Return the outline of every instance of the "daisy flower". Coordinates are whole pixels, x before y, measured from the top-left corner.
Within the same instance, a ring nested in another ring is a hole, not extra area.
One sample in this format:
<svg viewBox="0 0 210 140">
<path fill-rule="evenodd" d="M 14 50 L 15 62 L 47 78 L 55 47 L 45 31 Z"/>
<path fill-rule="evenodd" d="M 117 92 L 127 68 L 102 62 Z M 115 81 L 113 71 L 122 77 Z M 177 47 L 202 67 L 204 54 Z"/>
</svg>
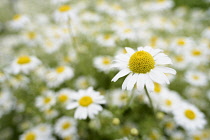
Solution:
<svg viewBox="0 0 210 140">
<path fill-rule="evenodd" d="M 186 130 L 190 132 L 191 131 L 196 131 L 202 129 L 203 129 L 207 122 L 206 121 L 204 117 L 205 117 L 203 113 L 196 107 L 188 103 L 184 102 L 182 103 L 181 103 L 179 107 L 173 111 L 174 117 L 176 123 L 181 126 Z"/>
<path fill-rule="evenodd" d="M 13 16 L 13 18 L 9 23 L 9 25 L 12 29 L 17 30 L 21 29 L 26 26 L 27 23 L 29 23 L 29 18 L 25 15 L 19 14 L 17 14 Z"/>
<path fill-rule="evenodd" d="M 72 97 L 73 101 L 74 99 L 75 101 L 69 103 L 69 106 L 68 104 L 67 109 L 70 109 L 77 108 L 74 115 L 74 118 L 79 119 L 86 119 L 88 117 L 92 119 L 94 118 L 96 114 L 98 114 L 99 111 L 102 111 L 103 108 L 102 107 L 100 104 L 105 104 L 106 102 L 104 98 L 104 96 L 100 95 L 100 93 L 96 91 L 94 91 L 92 87 L 87 88 L 89 89 L 83 90 L 79 90 L 78 93 L 73 96 Z"/>
<path fill-rule="evenodd" d="M 96 84 L 96 82 L 94 78 L 90 77 L 81 76 L 77 78 L 75 82 L 75 87 L 78 89 L 86 89 L 91 86 L 95 86 Z"/>
<path fill-rule="evenodd" d="M 72 9 L 71 6 L 67 5 L 62 5 L 55 11 L 54 16 L 56 22 L 61 22 L 66 23 L 71 19 L 74 17 L 75 17 L 75 13 Z"/>
<path fill-rule="evenodd" d="M 62 138 L 70 135 L 71 134 L 75 134 L 77 130 L 76 127 L 77 124 L 75 120 L 72 118 L 64 116 L 64 117 L 59 118 L 56 122 L 54 127 L 55 131 L 56 134 L 62 137 Z"/>
<path fill-rule="evenodd" d="M 195 71 L 189 70 L 191 71 L 187 71 L 187 73 L 185 75 L 186 81 L 191 84 L 195 86 L 203 86 L 207 85 L 208 81 L 208 80 L 205 73 L 197 71 Z"/>
<path fill-rule="evenodd" d="M 152 49 L 151 47 L 148 46 L 144 47 L 138 47 L 138 51 L 134 51 L 133 49 L 126 47 L 126 49 L 127 53 L 116 56 L 115 64 L 113 64 L 113 68 L 114 66 L 120 70 L 116 76 L 112 79 L 115 83 L 118 79 L 126 75 L 128 75 L 124 81 L 122 85 L 122 89 L 132 90 L 133 89 L 135 84 L 136 84 L 139 91 L 143 91 L 145 85 L 148 91 L 154 91 L 154 82 L 161 84 L 168 84 L 170 83 L 168 79 L 165 74 L 166 73 L 172 74 L 176 74 L 176 70 L 166 67 L 165 67 L 161 65 L 168 64 L 172 64 L 172 62 L 170 58 L 161 51 L 163 50 L 157 49 Z"/>
<path fill-rule="evenodd" d="M 62 89 L 57 92 L 57 100 L 59 103 L 66 104 L 70 99 L 71 101 L 71 96 L 74 92 L 75 91 L 66 88 L 64 89 Z"/>
<path fill-rule="evenodd" d="M 109 56 L 97 56 L 99 57 L 95 57 L 93 61 L 94 65 L 97 69 L 106 73 L 107 73 L 111 70 L 111 66 L 112 58 Z"/>
<path fill-rule="evenodd" d="M 67 66 L 60 66 L 55 69 L 51 70 L 48 72 L 47 73 L 45 79 L 45 80 L 47 83 L 48 87 L 56 87 L 63 83 L 65 81 L 70 79 L 74 76 L 74 72 L 72 68 Z"/>
<path fill-rule="evenodd" d="M 11 65 L 11 72 L 15 74 L 22 73 L 20 72 L 27 74 L 32 70 L 34 70 L 40 63 L 41 65 L 41 61 L 38 58 L 34 56 L 33 56 L 24 55 L 20 56 L 13 61 Z"/>
<path fill-rule="evenodd" d="M 53 106 L 56 102 L 56 101 L 54 93 L 51 91 L 47 91 L 43 93 L 43 95 L 37 97 L 36 100 L 35 104 L 37 108 L 38 107 L 41 111 L 42 110 L 50 109 L 52 105 Z"/>
<path fill-rule="evenodd" d="M 110 96 L 111 94 L 111 100 L 109 100 L 112 105 L 121 107 L 122 106 L 126 105 L 129 98 L 129 95 L 127 91 L 123 91 L 120 89 L 116 89 L 112 91 L 111 92 Z"/>
</svg>

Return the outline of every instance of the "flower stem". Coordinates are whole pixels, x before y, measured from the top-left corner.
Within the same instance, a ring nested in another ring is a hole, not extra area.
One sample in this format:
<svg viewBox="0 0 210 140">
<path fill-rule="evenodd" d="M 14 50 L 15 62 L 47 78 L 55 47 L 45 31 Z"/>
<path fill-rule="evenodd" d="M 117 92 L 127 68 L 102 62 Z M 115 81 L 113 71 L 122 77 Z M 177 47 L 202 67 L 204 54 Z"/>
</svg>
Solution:
<svg viewBox="0 0 210 140">
<path fill-rule="evenodd" d="M 146 86 L 144 88 L 147 96 L 149 100 L 150 105 L 155 116 L 155 112 L 153 104 L 151 98 L 147 89 Z"/>
</svg>

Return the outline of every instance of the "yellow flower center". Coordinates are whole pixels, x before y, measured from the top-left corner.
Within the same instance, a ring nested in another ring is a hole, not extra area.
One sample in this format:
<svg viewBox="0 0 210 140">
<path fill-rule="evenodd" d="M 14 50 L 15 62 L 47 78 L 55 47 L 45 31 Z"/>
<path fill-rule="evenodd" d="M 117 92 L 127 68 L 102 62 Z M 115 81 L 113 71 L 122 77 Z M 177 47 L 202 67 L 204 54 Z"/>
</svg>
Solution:
<svg viewBox="0 0 210 140">
<path fill-rule="evenodd" d="M 59 66 L 61 67 L 57 67 L 56 70 L 57 73 L 62 73 L 65 69 L 65 67 L 63 66 Z"/>
<path fill-rule="evenodd" d="M 70 136 L 66 136 L 68 137 L 64 137 L 64 140 L 72 140 L 72 137 Z"/>
<path fill-rule="evenodd" d="M 66 12 L 72 9 L 71 8 L 69 5 L 63 5 L 61 6 L 60 6 L 58 10 L 61 12 Z"/>
<path fill-rule="evenodd" d="M 192 53 L 193 56 L 200 56 L 201 55 L 201 51 L 197 50 L 193 50 Z"/>
<path fill-rule="evenodd" d="M 199 78 L 199 76 L 195 75 L 193 77 L 194 80 L 198 80 Z"/>
<path fill-rule="evenodd" d="M 111 60 L 109 58 L 105 57 L 104 57 L 102 61 L 103 64 L 107 65 L 111 64 Z"/>
<path fill-rule="evenodd" d="M 166 102 L 164 103 L 168 106 L 171 106 L 172 105 L 172 101 L 168 99 L 164 101 Z"/>
<path fill-rule="evenodd" d="M 22 56 L 18 58 L 17 63 L 22 65 L 23 64 L 27 64 L 31 62 L 31 60 L 29 56 Z"/>
<path fill-rule="evenodd" d="M 51 99 L 50 97 L 45 97 L 44 102 L 46 104 L 50 103 Z"/>
<path fill-rule="evenodd" d="M 62 95 L 59 95 L 58 100 L 61 102 L 66 102 L 68 100 L 68 96 L 64 94 L 60 94 Z"/>
<path fill-rule="evenodd" d="M 202 136 L 193 136 L 193 140 L 202 140 L 201 137 Z"/>
<path fill-rule="evenodd" d="M 180 56 L 176 56 L 175 59 L 177 62 L 183 62 L 184 59 L 183 56 L 179 55 Z"/>
<path fill-rule="evenodd" d="M 150 40 L 150 46 L 155 47 L 157 43 L 158 38 L 155 36 L 153 36 Z"/>
<path fill-rule="evenodd" d="M 160 3 L 162 3 L 166 1 L 167 0 L 156 0 Z"/>
<path fill-rule="evenodd" d="M 157 83 L 154 83 L 154 89 L 155 93 L 160 93 L 161 91 L 161 85 Z"/>
<path fill-rule="evenodd" d="M 91 97 L 89 96 L 85 96 L 83 97 L 79 100 L 79 104 L 82 106 L 86 107 L 90 105 L 92 102 L 93 104 L 93 101 Z"/>
<path fill-rule="evenodd" d="M 104 40 L 108 40 L 112 37 L 108 34 L 104 35 Z"/>
<path fill-rule="evenodd" d="M 21 17 L 21 15 L 19 14 L 17 14 L 13 16 L 13 20 L 19 20 Z"/>
<path fill-rule="evenodd" d="M 184 46 L 186 43 L 183 39 L 179 39 L 177 42 L 178 45 L 180 46 Z"/>
<path fill-rule="evenodd" d="M 131 29 L 127 28 L 129 29 L 125 29 L 124 32 L 125 33 L 130 33 L 131 31 Z"/>
<path fill-rule="evenodd" d="M 71 124 L 69 122 L 65 122 L 62 126 L 62 129 L 65 130 L 71 127 Z"/>
<path fill-rule="evenodd" d="M 120 100 L 122 101 L 127 100 L 127 96 L 128 98 L 127 94 L 123 93 L 120 95 Z"/>
<path fill-rule="evenodd" d="M 155 67 L 155 65 L 154 67 L 155 63 L 154 59 L 151 54 L 145 51 L 138 51 L 134 53 L 130 58 L 129 63 L 128 65 L 130 70 L 135 73 L 146 73 L 148 72 Z"/>
<path fill-rule="evenodd" d="M 32 132 L 30 132 L 26 134 L 25 139 L 26 140 L 36 140 L 36 134 Z"/>
<path fill-rule="evenodd" d="M 188 119 L 193 120 L 196 118 L 196 115 L 192 110 L 188 109 L 187 110 L 186 109 L 184 113 L 185 115 Z"/>
<path fill-rule="evenodd" d="M 36 38 L 36 33 L 34 32 L 28 32 L 28 34 L 27 34 L 29 39 L 31 39 L 31 40 Z"/>
</svg>

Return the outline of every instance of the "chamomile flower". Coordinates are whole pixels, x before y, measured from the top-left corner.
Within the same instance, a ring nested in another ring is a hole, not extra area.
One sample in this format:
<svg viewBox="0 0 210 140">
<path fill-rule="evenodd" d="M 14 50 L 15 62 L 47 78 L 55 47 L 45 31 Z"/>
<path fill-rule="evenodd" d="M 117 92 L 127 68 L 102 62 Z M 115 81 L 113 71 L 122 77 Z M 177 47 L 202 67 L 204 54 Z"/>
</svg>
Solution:
<svg viewBox="0 0 210 140">
<path fill-rule="evenodd" d="M 176 123 L 181 126 L 186 130 L 190 132 L 193 131 L 197 131 L 203 129 L 207 122 L 206 122 L 204 114 L 201 111 L 200 112 L 198 108 L 191 104 L 184 102 L 180 104 L 178 108 L 173 110 L 174 118 Z"/>
<path fill-rule="evenodd" d="M 24 32 L 22 36 L 23 42 L 29 46 L 31 47 L 35 47 L 37 44 L 38 46 L 38 44 L 41 40 L 41 39 L 37 32 L 32 30 L 31 30 Z"/>
<path fill-rule="evenodd" d="M 57 101 L 60 103 L 65 104 L 69 102 L 70 99 L 71 101 L 71 95 L 74 94 L 74 91 L 66 88 L 64 89 L 62 89 L 57 92 Z"/>
<path fill-rule="evenodd" d="M 43 95 L 37 97 L 36 99 L 35 106 L 39 108 L 39 109 L 43 111 L 43 110 L 50 109 L 52 105 L 53 106 L 56 102 L 55 96 L 53 92 L 53 91 L 48 90 L 50 91 L 45 91 L 43 94 Z"/>
<path fill-rule="evenodd" d="M 61 137 L 63 138 L 72 134 L 75 134 L 77 130 L 76 128 L 77 122 L 76 124 L 76 120 L 72 119 L 74 118 L 64 116 L 64 117 L 59 118 L 56 122 L 55 127 L 54 125 L 55 131 L 55 133 Z"/>
<path fill-rule="evenodd" d="M 113 47 L 115 44 L 115 40 L 116 40 L 114 36 L 109 34 L 105 34 L 103 35 L 99 35 L 96 39 L 100 45 L 101 44 L 103 45 L 101 46 L 109 47 Z"/>
<path fill-rule="evenodd" d="M 120 70 L 116 76 L 112 79 L 115 83 L 118 79 L 126 75 L 128 75 L 124 81 L 122 85 L 122 89 L 132 90 L 135 84 L 136 84 L 139 91 L 143 91 L 145 85 L 149 92 L 154 91 L 154 82 L 161 84 L 168 84 L 170 83 L 168 79 L 165 74 L 166 73 L 172 74 L 176 74 L 176 70 L 166 67 L 165 67 L 161 65 L 168 64 L 172 64 L 171 59 L 166 55 L 159 49 L 152 49 L 151 47 L 147 46 L 145 47 L 138 47 L 138 51 L 134 51 L 133 49 L 127 47 L 126 49 L 127 53 L 116 56 L 115 64 L 113 64 L 113 68 L 114 66 Z"/>
<path fill-rule="evenodd" d="M 190 38 L 184 37 L 180 37 L 175 39 L 172 41 L 171 47 L 172 51 L 174 51 L 179 54 L 180 53 L 186 51 L 191 47 L 195 45 L 195 42 Z"/>
<path fill-rule="evenodd" d="M 71 6 L 69 5 L 62 5 L 55 11 L 54 16 L 56 22 L 67 23 L 68 23 L 69 20 L 75 17 L 75 12 L 73 11 Z"/>
<path fill-rule="evenodd" d="M 76 110 L 74 114 L 74 118 L 79 119 L 86 119 L 88 117 L 92 119 L 100 112 L 98 111 L 102 111 L 103 108 L 102 107 L 100 104 L 105 104 L 106 102 L 104 98 L 104 96 L 100 95 L 100 93 L 96 91 L 94 91 L 92 87 L 87 88 L 89 89 L 83 90 L 79 90 L 78 93 L 73 96 L 72 97 L 72 98 L 74 101 L 68 104 L 67 109 L 72 109 L 76 108 Z"/>
<path fill-rule="evenodd" d="M 81 76 L 77 78 L 75 82 L 75 87 L 78 89 L 86 89 L 91 86 L 95 86 L 96 84 L 95 78 L 94 80 L 92 77 L 90 77 Z"/>
<path fill-rule="evenodd" d="M 71 67 L 67 66 L 60 66 L 55 69 L 51 70 L 48 72 L 47 73 L 45 79 L 45 80 L 47 83 L 48 87 L 56 87 L 63 83 L 65 81 L 71 79 L 74 75 L 73 69 Z"/>
<path fill-rule="evenodd" d="M 103 71 L 103 72 L 107 73 L 111 70 L 111 66 L 112 58 L 109 56 L 97 56 L 99 57 L 95 57 L 93 61 L 94 65 L 99 71 Z"/>
<path fill-rule="evenodd" d="M 11 73 L 17 74 L 20 73 L 28 74 L 29 72 L 33 70 L 40 64 L 41 64 L 41 62 L 37 57 L 33 56 L 25 55 L 21 55 L 23 56 L 20 56 L 13 61 L 11 65 Z"/>
<path fill-rule="evenodd" d="M 57 110 L 50 108 L 51 109 L 47 109 L 43 111 L 43 112 L 45 116 L 45 118 L 50 119 L 52 119 L 58 116 L 58 114 L 59 114 Z"/>
<path fill-rule="evenodd" d="M 51 3 L 56 5 L 57 4 L 61 4 L 69 1 L 70 0 L 51 0 Z"/>
<path fill-rule="evenodd" d="M 184 54 L 180 54 L 182 53 L 178 54 L 174 56 L 173 57 L 172 59 L 174 63 L 174 67 L 175 67 L 180 70 L 182 70 L 186 68 L 188 65 L 189 67 L 189 62 L 186 55 Z"/>
<path fill-rule="evenodd" d="M 28 24 L 30 20 L 29 19 L 26 15 L 18 14 L 17 14 L 13 16 L 13 18 L 9 23 L 9 25 L 12 29 L 17 30 L 21 29 L 26 26 L 27 22 Z"/>
<path fill-rule="evenodd" d="M 121 89 L 117 89 L 112 91 L 111 92 L 111 101 L 110 99 L 111 102 L 110 103 L 115 106 L 119 106 L 120 107 L 126 105 L 129 98 L 129 95 L 127 91 L 122 91 Z"/>
<path fill-rule="evenodd" d="M 187 71 L 185 75 L 186 81 L 191 84 L 195 86 L 203 86 L 207 85 L 208 81 L 208 80 L 205 73 L 199 71 L 195 71 L 191 70 L 189 71 Z"/>
</svg>

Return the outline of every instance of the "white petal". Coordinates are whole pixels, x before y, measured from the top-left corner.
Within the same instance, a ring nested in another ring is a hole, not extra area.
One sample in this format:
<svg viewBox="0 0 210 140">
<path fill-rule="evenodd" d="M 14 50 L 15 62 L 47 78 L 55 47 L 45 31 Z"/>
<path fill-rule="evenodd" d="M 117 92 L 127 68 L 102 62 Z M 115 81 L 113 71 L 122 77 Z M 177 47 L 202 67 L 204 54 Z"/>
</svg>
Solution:
<svg viewBox="0 0 210 140">
<path fill-rule="evenodd" d="M 69 103 L 71 104 L 67 105 L 66 109 L 70 109 L 69 110 L 77 107 L 78 106 L 78 102 L 72 102 L 74 103 Z"/>
<path fill-rule="evenodd" d="M 115 75 L 115 76 L 111 81 L 115 82 L 120 78 L 130 73 L 130 70 L 128 69 L 124 69 L 120 71 L 116 74 L 118 75 Z"/>
<path fill-rule="evenodd" d="M 163 78 L 161 78 L 158 72 L 159 71 L 155 71 L 154 69 L 149 72 L 149 77 L 155 82 L 161 84 L 165 84 L 165 82 Z"/>
<path fill-rule="evenodd" d="M 127 90 L 132 90 L 134 86 L 137 81 L 138 78 L 138 74 L 135 73 L 130 79 L 127 85 Z"/>
<path fill-rule="evenodd" d="M 74 117 L 78 119 L 86 119 L 87 117 L 87 109 L 83 107 L 78 107 L 75 112 Z"/>
<path fill-rule="evenodd" d="M 149 93 L 150 92 L 154 91 L 154 84 L 148 75 L 148 74 L 145 75 L 146 79 L 146 87 Z"/>
<path fill-rule="evenodd" d="M 158 49 L 152 49 L 150 53 L 153 55 L 151 56 L 154 56 L 163 51 L 164 50 Z"/>
<path fill-rule="evenodd" d="M 146 52 L 150 53 L 152 49 L 150 46 L 145 46 L 144 49 Z"/>
<path fill-rule="evenodd" d="M 158 69 L 158 70 L 163 72 L 164 73 L 174 74 L 175 76 L 176 72 L 174 69 L 166 67 L 161 66 L 157 66 L 156 69 Z"/>
<path fill-rule="evenodd" d="M 136 52 L 131 48 L 127 47 L 125 49 L 128 54 L 131 55 Z"/>
<path fill-rule="evenodd" d="M 137 50 L 140 51 L 144 50 L 144 48 L 142 47 L 138 47 Z"/>
<path fill-rule="evenodd" d="M 139 74 L 137 81 L 137 88 L 139 91 L 143 91 L 145 83 L 145 75 L 143 74 Z"/>
<path fill-rule="evenodd" d="M 157 72 L 160 78 L 164 80 L 165 82 L 165 83 L 169 84 L 170 83 L 168 79 L 164 73 L 155 68 L 154 70 L 153 68 L 153 72 Z"/>
<path fill-rule="evenodd" d="M 132 76 L 134 74 L 130 73 L 126 78 L 123 83 L 122 85 L 122 89 L 125 90 L 127 86 L 128 82 Z"/>
<path fill-rule="evenodd" d="M 168 57 L 158 57 L 160 58 L 156 58 L 155 63 L 158 65 L 171 64 L 172 64 L 172 62 L 170 58 Z"/>
</svg>

